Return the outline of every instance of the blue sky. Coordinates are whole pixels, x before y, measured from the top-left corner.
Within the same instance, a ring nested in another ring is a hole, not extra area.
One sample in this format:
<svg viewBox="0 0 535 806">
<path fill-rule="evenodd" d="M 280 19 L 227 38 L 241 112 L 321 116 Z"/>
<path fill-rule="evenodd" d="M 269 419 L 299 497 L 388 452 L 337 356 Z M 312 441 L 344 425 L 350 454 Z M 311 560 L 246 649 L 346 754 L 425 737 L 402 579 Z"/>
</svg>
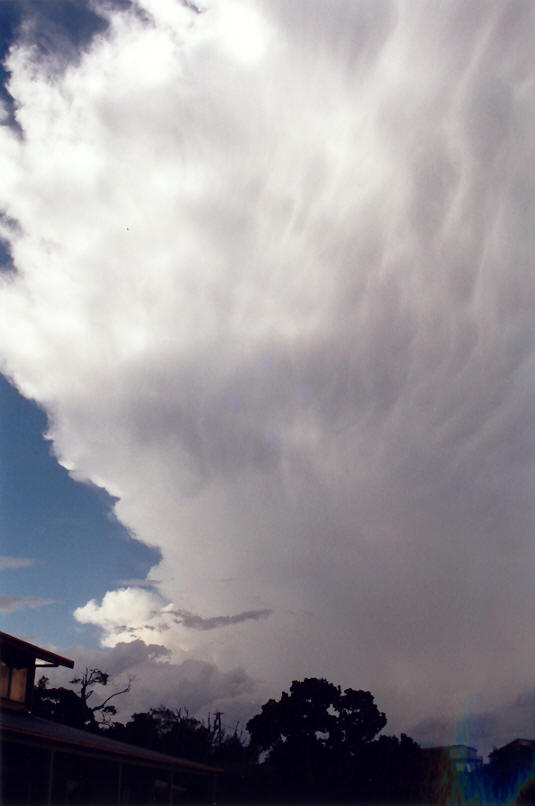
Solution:
<svg viewBox="0 0 535 806">
<path fill-rule="evenodd" d="M 240 720 L 295 679 L 313 675 L 374 692 L 393 732 L 403 730 L 429 744 L 472 731 L 473 743 L 488 746 L 535 733 L 533 602 L 535 598 L 535 523 L 533 217 L 535 5 L 529 0 L 430 3 L 425 0 L 210 0 L 202 8 L 181 0 L 117 0 L 99 5 L 80 0 L 17 0 L 1 3 L 0 198 L 0 368 L 12 384 L 2 381 L 2 556 L 3 628 L 52 645 L 116 673 L 138 675 L 131 708 L 149 707 L 164 696 L 171 705 L 217 708 Z"/>
<path fill-rule="evenodd" d="M 43 607 L 23 607 L 0 613 L 1 630 L 44 642 L 82 643 L 89 647 L 98 645 L 96 630 L 74 622 L 72 611 L 90 598 L 103 596 L 107 589 L 121 580 L 144 577 L 158 558 L 158 553 L 131 539 L 127 531 L 114 517 L 112 511 L 113 501 L 103 488 L 75 482 L 51 454 L 50 443 L 44 438 L 47 428 L 47 418 L 41 408 L 23 398 L 3 376 L 0 380 L 1 422 L 1 553 L 5 556 L 32 560 L 28 567 L 4 568 L 1 572 L 1 593 L 15 600 L 19 597 L 35 597 L 54 602 Z"/>
</svg>

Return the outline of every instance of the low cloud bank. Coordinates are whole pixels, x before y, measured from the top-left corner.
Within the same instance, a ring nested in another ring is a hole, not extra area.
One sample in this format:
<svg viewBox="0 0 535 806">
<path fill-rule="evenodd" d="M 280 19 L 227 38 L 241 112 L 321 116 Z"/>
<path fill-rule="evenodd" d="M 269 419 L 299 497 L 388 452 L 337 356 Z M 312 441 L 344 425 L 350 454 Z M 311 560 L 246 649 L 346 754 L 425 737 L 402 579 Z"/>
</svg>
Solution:
<svg viewBox="0 0 535 806">
<path fill-rule="evenodd" d="M 259 709 L 265 690 L 251 679 L 242 668 L 237 667 L 224 671 L 209 663 L 191 658 L 186 658 L 180 662 L 172 662 L 168 649 L 161 645 L 145 643 L 138 639 L 127 643 L 118 643 L 113 649 L 105 651 L 95 650 L 89 651 L 79 646 L 68 647 L 63 654 L 75 661 L 74 670 L 56 669 L 44 670 L 50 685 L 72 687 L 70 681 L 84 672 L 85 668 L 97 668 L 110 674 L 110 679 L 106 688 L 95 687 L 94 699 L 97 703 L 113 692 L 122 688 L 131 680 L 131 690 L 114 699 L 113 703 L 117 709 L 117 719 L 126 722 L 133 713 L 146 711 L 161 706 L 186 709 L 192 717 L 204 719 L 209 712 L 221 711 L 225 713 L 225 723 L 231 730 L 239 720 L 242 724 Z"/>
</svg>

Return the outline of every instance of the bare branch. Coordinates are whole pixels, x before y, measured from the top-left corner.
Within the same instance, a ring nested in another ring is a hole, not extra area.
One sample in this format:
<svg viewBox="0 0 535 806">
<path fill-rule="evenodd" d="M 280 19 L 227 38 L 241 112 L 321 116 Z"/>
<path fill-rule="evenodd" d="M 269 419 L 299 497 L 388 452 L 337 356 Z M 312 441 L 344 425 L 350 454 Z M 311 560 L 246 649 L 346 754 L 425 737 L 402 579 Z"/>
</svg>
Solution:
<svg viewBox="0 0 535 806">
<path fill-rule="evenodd" d="M 91 709 L 94 713 L 103 709 L 111 699 L 121 694 L 128 693 L 131 689 L 132 681 L 129 677 L 129 682 L 127 686 L 120 690 L 113 693 L 108 697 L 99 705 L 92 708 Z"/>
</svg>

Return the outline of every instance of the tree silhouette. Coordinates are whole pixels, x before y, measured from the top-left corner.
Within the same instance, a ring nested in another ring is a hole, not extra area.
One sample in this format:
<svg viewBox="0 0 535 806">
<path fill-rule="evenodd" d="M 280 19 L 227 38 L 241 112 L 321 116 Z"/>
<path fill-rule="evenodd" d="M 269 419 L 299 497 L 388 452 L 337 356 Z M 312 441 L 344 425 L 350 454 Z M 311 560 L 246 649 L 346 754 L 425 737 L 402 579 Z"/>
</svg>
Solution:
<svg viewBox="0 0 535 806">
<path fill-rule="evenodd" d="M 200 762 L 213 762 L 237 765 L 249 761 L 250 754 L 240 739 L 236 728 L 233 734 L 228 735 L 218 720 L 212 725 L 209 719 L 206 724 L 190 716 L 187 709 L 160 706 L 145 712 L 134 713 L 129 721 L 125 724 L 116 723 L 107 731 L 107 735 L 126 742 L 176 756 Z"/>
<path fill-rule="evenodd" d="M 34 689 L 32 711 L 35 715 L 76 728 L 92 729 L 96 728 L 96 721 L 92 712 L 83 702 L 79 695 L 74 690 L 61 687 L 48 688 L 49 679 L 43 675 Z"/>
<path fill-rule="evenodd" d="M 113 693 L 106 698 L 100 704 L 91 706 L 88 701 L 94 695 L 94 688 L 90 687 L 97 685 L 107 686 L 110 678 L 109 674 L 98 669 L 86 667 L 84 672 L 80 677 L 72 679 L 70 684 L 80 684 L 80 691 L 79 696 L 84 706 L 90 710 L 96 722 L 109 723 L 112 716 L 116 714 L 117 710 L 113 705 L 109 705 L 110 701 L 121 694 L 128 693 L 131 689 L 133 678 L 129 676 L 127 686 Z"/>
<path fill-rule="evenodd" d="M 313 790 L 318 791 L 348 776 L 362 752 L 362 748 L 373 739 L 386 724 L 386 716 L 378 710 L 371 692 L 351 689 L 343 690 L 325 679 L 308 678 L 292 683 L 289 694 L 284 692 L 278 701 L 271 699 L 262 707 L 262 711 L 247 723 L 253 750 L 279 771 L 281 779 L 293 786 L 294 791 Z"/>
<path fill-rule="evenodd" d="M 63 687 L 48 688 L 49 679 L 43 675 L 34 689 L 32 711 L 37 715 L 74 727 L 97 730 L 101 724 L 111 724 L 111 717 L 116 714 L 116 707 L 109 704 L 112 699 L 130 690 L 132 681 L 130 678 L 127 686 L 114 692 L 98 704 L 92 705 L 88 702 L 95 692 L 94 685 L 106 686 L 110 679 L 110 675 L 98 669 L 90 669 L 86 667 L 84 673 L 79 677 L 72 679 L 69 683 L 80 685 L 79 692 Z"/>
</svg>

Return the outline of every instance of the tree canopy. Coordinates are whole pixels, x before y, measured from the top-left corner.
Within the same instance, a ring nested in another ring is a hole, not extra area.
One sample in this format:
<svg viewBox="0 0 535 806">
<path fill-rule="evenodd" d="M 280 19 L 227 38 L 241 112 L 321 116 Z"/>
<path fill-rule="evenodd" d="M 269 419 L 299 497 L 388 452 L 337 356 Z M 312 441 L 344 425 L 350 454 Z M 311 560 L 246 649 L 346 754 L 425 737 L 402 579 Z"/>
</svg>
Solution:
<svg viewBox="0 0 535 806">
<path fill-rule="evenodd" d="M 386 724 L 386 716 L 377 708 L 372 694 L 368 691 L 348 689 L 343 690 L 325 679 L 307 678 L 292 683 L 289 693 L 283 692 L 280 700 L 271 699 L 262 707 L 262 711 L 247 723 L 253 750 L 281 772 L 286 781 L 290 778 L 298 782 L 301 789 L 303 783 L 316 787 L 348 774 L 364 745 L 372 741 Z"/>
<path fill-rule="evenodd" d="M 89 701 L 95 692 L 95 686 L 107 686 L 111 675 L 98 669 L 86 667 L 82 675 L 71 680 L 71 684 L 79 686 L 79 694 L 75 690 L 62 687 L 48 688 L 49 679 L 43 675 L 34 690 L 33 705 L 32 709 L 35 714 L 74 727 L 90 729 L 96 729 L 99 724 L 110 724 L 112 716 L 116 715 L 116 709 L 114 705 L 110 705 L 110 701 L 116 697 L 129 691 L 131 686 L 131 681 L 123 688 L 112 693 L 101 702 L 97 704 L 93 699 L 91 705 Z"/>
<path fill-rule="evenodd" d="M 262 707 L 262 711 L 247 723 L 252 745 L 260 752 L 271 754 L 280 750 L 283 746 L 290 747 L 301 744 L 313 744 L 327 748 L 345 748 L 348 753 L 356 753 L 363 742 L 370 742 L 386 724 L 386 717 L 377 707 L 370 692 L 348 688 L 342 692 L 341 688 L 324 679 L 308 678 L 292 683 L 289 694 L 284 692 L 278 701 L 271 699 Z"/>
<path fill-rule="evenodd" d="M 99 669 L 86 669 L 82 675 L 70 681 L 77 689 L 49 688 L 46 676 L 40 679 L 34 693 L 34 714 L 76 727 L 104 733 L 109 737 L 168 754 L 225 768 L 220 784 L 222 799 L 228 802 L 303 802 L 404 803 L 427 802 L 495 802 L 510 799 L 532 776 L 535 752 L 530 744 L 514 742 L 491 754 L 490 764 L 475 772 L 459 773 L 452 758 L 441 748 L 423 750 L 408 736 L 386 736 L 381 733 L 387 721 L 368 690 L 344 689 L 322 678 L 306 678 L 292 683 L 288 692 L 283 692 L 278 700 L 270 698 L 247 724 L 251 742 L 247 745 L 236 727 L 229 735 L 221 722 L 222 712 L 217 712 L 203 721 L 190 716 L 185 707 L 169 708 L 161 705 L 146 712 L 136 713 L 124 724 L 112 720 L 116 710 L 110 701 L 127 690 L 129 685 L 103 698 L 97 696 L 98 687 L 107 687 L 111 678 Z"/>
</svg>

